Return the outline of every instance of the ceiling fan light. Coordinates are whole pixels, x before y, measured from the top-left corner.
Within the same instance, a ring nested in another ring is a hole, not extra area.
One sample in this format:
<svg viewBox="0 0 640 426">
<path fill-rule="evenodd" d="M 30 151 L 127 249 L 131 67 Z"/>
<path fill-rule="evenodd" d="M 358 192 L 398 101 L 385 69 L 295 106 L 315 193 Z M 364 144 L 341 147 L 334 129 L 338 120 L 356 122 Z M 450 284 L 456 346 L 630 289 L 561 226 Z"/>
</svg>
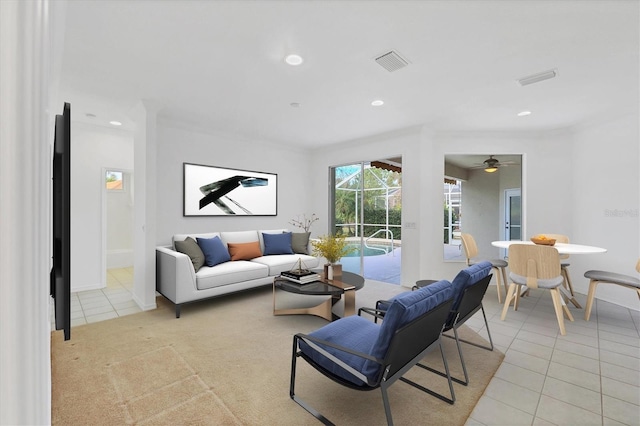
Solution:
<svg viewBox="0 0 640 426">
<path fill-rule="evenodd" d="M 488 166 L 484 168 L 484 171 L 488 173 L 492 173 L 497 171 L 498 169 L 497 167 L 493 166 Z"/>
</svg>

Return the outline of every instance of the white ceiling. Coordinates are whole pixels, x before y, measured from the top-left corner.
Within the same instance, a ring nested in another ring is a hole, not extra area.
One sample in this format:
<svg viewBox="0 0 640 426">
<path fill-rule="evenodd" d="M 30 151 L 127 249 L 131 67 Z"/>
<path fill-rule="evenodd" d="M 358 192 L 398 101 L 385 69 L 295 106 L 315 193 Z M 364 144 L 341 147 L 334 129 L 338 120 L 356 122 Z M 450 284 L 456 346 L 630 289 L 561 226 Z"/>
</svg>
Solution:
<svg viewBox="0 0 640 426">
<path fill-rule="evenodd" d="M 118 119 L 131 129 L 128 115 L 141 98 L 159 103 L 159 115 L 254 139 L 306 146 L 329 144 L 425 124 L 435 131 L 543 131 L 570 127 L 637 110 L 639 99 L 639 1 L 543 1 L 193 1 L 83 1 L 68 1 L 66 12 L 66 25 L 59 92 L 61 101 L 71 101 L 74 119 L 102 124 Z M 405 68 L 389 73 L 373 60 L 393 48 L 411 63 Z M 557 68 L 557 78 L 521 88 L 516 79 Z M 286 65 L 282 59 L 289 52 L 299 53 L 306 60 L 299 68 Z M 382 107 L 370 106 L 375 98 L 386 101 Z M 516 117 L 521 110 L 533 111 L 529 117 Z"/>
</svg>

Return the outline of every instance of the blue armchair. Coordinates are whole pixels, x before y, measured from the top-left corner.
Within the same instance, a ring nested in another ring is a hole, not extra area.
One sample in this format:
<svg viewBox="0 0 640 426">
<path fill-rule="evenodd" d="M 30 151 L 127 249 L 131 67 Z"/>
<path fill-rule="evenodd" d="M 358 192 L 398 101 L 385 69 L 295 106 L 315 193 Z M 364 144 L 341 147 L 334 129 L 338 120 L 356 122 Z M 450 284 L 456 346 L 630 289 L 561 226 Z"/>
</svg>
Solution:
<svg viewBox="0 0 640 426">
<path fill-rule="evenodd" d="M 295 395 L 296 361 L 299 356 L 321 373 L 340 384 L 353 389 L 367 391 L 380 387 L 388 425 L 393 423 L 387 391 L 392 384 L 400 380 L 451 404 L 456 400 L 446 359 L 441 344 L 441 333 L 452 306 L 452 286 L 450 282 L 443 280 L 419 290 L 400 294 L 390 303 L 383 322 L 379 325 L 358 315 L 342 318 L 308 334 L 296 334 L 293 339 L 293 347 L 290 389 L 290 397 L 298 404 L 325 424 L 332 424 L 328 419 Z M 430 351 L 436 348 L 440 349 L 452 398 L 445 397 L 402 376 L 417 363 Z"/>
<path fill-rule="evenodd" d="M 445 325 L 443 329 L 443 336 L 455 339 L 464 375 L 464 380 L 453 377 L 450 379 L 466 386 L 469 382 L 468 375 L 460 343 L 461 341 L 490 351 L 494 348 L 482 301 L 492 276 L 491 272 L 492 264 L 487 261 L 483 261 L 463 269 L 457 274 L 452 283 L 453 296 L 453 304 Z M 490 345 L 486 346 L 462 339 L 458 335 L 458 328 L 474 315 L 478 310 L 482 310 L 483 316 L 489 339 Z M 393 299 L 377 301 L 375 309 L 367 308 L 362 308 L 362 310 L 374 316 L 376 320 L 385 318 L 390 305 Z M 418 366 L 425 368 L 437 374 L 444 376 L 446 374 L 418 363 Z M 454 337 L 444 333 L 453 329 Z M 414 289 L 421 288 L 427 288 L 434 284 L 429 284 L 424 287 L 414 287 Z"/>
</svg>

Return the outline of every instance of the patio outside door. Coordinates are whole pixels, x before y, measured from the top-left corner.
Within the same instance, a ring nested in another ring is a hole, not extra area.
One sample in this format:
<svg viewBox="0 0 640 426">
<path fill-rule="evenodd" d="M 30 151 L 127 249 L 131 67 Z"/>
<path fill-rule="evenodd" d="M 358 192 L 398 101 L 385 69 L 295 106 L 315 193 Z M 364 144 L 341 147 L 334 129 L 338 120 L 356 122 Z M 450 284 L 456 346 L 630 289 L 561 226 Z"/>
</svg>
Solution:
<svg viewBox="0 0 640 426">
<path fill-rule="evenodd" d="M 343 270 L 360 274 L 366 278 L 396 284 L 400 284 L 401 202 L 401 173 L 372 165 L 377 162 L 361 162 L 331 168 L 331 190 L 333 201 L 330 231 L 345 236 L 355 250 L 352 254 L 341 259 Z"/>
</svg>

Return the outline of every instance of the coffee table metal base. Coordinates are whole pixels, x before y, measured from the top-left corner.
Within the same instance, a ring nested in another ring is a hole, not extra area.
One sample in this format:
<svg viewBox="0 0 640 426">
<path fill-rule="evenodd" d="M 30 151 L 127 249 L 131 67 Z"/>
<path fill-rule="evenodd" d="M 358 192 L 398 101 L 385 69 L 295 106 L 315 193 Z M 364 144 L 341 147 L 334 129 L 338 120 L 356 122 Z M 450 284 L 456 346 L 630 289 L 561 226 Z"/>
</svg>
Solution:
<svg viewBox="0 0 640 426">
<path fill-rule="evenodd" d="M 322 280 L 318 282 L 301 286 L 281 278 L 275 278 L 273 282 L 273 315 L 291 315 L 304 314 L 318 316 L 330 321 L 340 318 L 332 312 L 332 307 L 342 299 L 344 304 L 344 316 L 355 315 L 355 292 L 364 286 L 364 279 L 356 274 L 347 273 L 348 275 L 344 281 L 334 280 Z M 312 306 L 298 307 L 277 308 L 276 293 L 277 289 L 288 293 L 300 295 L 301 299 L 306 298 L 307 304 Z M 309 301 L 320 296 L 330 296 L 322 302 L 318 304 Z"/>
<path fill-rule="evenodd" d="M 277 309 L 276 306 L 275 286 L 274 288 L 274 302 L 273 315 L 277 316 L 280 315 L 313 315 L 318 316 L 327 320 L 327 321 L 331 321 L 335 318 L 332 312 L 332 298 L 327 299 L 322 303 L 318 305 L 312 307 L 304 308 L 293 308 Z"/>
</svg>

